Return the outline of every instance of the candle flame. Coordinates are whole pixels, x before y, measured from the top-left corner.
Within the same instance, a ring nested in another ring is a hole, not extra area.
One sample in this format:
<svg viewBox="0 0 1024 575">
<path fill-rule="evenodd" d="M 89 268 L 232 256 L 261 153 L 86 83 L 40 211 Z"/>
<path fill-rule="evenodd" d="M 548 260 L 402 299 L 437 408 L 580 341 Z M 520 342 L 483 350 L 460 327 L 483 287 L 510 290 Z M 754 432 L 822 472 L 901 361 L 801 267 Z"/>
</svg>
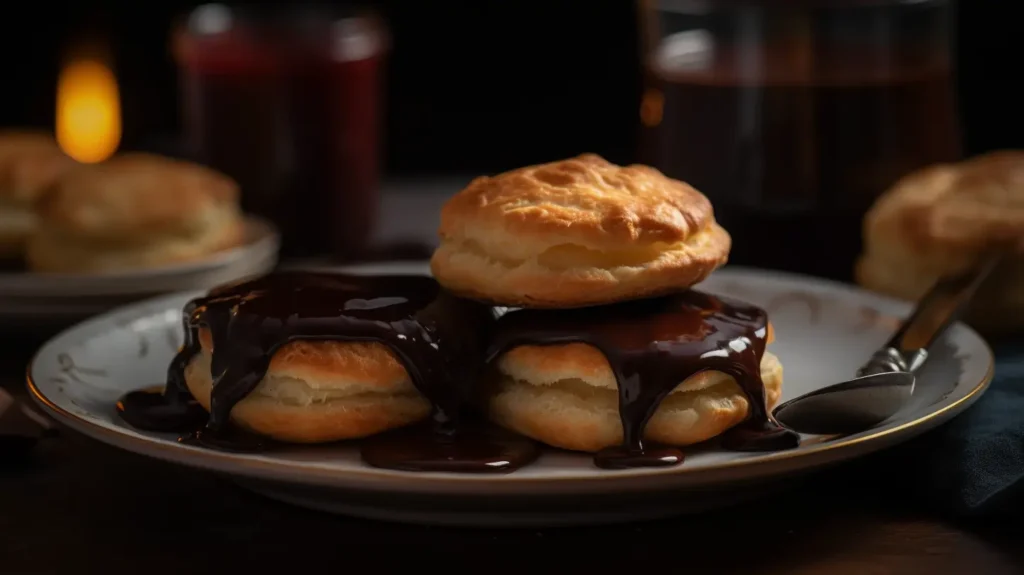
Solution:
<svg viewBox="0 0 1024 575">
<path fill-rule="evenodd" d="M 120 99 L 116 80 L 111 68 L 96 60 L 82 59 L 70 62 L 61 70 L 58 81 L 56 120 L 56 136 L 58 144 L 67 155 L 82 163 L 96 163 L 107 159 L 116 151 L 121 139 L 121 120 Z"/>
</svg>

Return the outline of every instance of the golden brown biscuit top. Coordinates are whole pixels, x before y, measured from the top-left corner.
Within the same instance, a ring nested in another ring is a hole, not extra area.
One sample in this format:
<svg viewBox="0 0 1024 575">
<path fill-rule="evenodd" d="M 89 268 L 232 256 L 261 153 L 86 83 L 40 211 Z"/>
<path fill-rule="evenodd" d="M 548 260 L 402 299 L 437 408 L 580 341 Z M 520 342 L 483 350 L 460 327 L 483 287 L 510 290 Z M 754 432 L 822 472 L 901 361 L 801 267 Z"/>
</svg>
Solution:
<svg viewBox="0 0 1024 575">
<path fill-rule="evenodd" d="M 238 188 L 235 182 L 225 175 L 200 165 L 149 154 L 131 153 L 118 156 L 105 162 L 79 166 L 69 173 L 40 201 L 39 212 L 45 225 L 55 226 L 64 232 L 95 237 L 118 237 L 126 235 L 158 233 L 179 230 L 184 232 L 211 224 L 226 213 L 237 209 Z"/>
<path fill-rule="evenodd" d="M 956 164 L 936 165 L 913 173 L 903 178 L 877 200 L 865 218 L 865 234 L 897 235 L 916 246 L 979 249 L 990 247 L 1012 245 L 1024 250 L 1024 151 L 996 151 Z"/>
<path fill-rule="evenodd" d="M 685 183 L 668 178 L 654 168 L 640 165 L 617 166 L 594 154 L 585 154 L 574 158 L 517 169 L 494 176 L 477 177 L 463 190 L 448 201 L 442 210 L 439 232 L 442 238 L 472 237 L 480 234 L 468 233 L 466 228 L 499 230 L 512 235 L 534 235 L 571 236 L 576 242 L 599 248 L 627 244 L 673 243 L 683 241 L 705 228 L 713 219 L 712 205 L 705 196 Z"/>
<path fill-rule="evenodd" d="M 62 152 L 52 136 L 43 132 L 23 131 L 2 131 L 0 135 L 0 198 L 19 204 L 30 204 L 65 171 L 77 163 Z"/>
</svg>

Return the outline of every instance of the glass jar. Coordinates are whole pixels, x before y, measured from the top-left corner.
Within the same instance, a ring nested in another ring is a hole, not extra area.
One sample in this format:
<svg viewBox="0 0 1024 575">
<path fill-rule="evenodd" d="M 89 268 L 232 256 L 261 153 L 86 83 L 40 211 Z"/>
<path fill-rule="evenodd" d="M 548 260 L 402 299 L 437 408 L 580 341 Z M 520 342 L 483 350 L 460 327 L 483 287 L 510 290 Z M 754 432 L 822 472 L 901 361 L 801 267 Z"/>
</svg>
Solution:
<svg viewBox="0 0 1024 575">
<path fill-rule="evenodd" d="M 285 256 L 300 257 L 331 255 L 344 259 L 357 256 L 365 249 L 377 216 L 381 136 L 382 63 L 385 50 L 384 26 L 372 15 L 304 9 L 244 9 L 214 4 L 197 7 L 174 33 L 174 52 L 180 68 L 185 135 L 190 156 L 237 179 L 241 187 L 243 209 L 275 222 L 282 232 L 282 251 Z"/>
<path fill-rule="evenodd" d="M 732 263 L 802 272 L 848 281 L 861 244 L 861 219 L 874 199 L 901 176 L 927 165 L 961 158 L 961 140 L 956 110 L 951 59 L 951 8 L 946 0 L 642 0 L 641 9 L 645 86 L 641 109 L 641 158 L 669 175 L 686 181 L 712 198 L 718 219 L 733 237 Z"/>
</svg>

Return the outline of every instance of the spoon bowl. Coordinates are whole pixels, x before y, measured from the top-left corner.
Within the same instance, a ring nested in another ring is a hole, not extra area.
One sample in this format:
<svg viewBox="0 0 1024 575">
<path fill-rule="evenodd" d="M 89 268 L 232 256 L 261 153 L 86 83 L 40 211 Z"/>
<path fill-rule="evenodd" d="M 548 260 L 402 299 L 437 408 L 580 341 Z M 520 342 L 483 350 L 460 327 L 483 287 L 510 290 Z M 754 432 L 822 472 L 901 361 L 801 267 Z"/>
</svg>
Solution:
<svg viewBox="0 0 1024 575">
<path fill-rule="evenodd" d="M 776 407 L 772 413 L 777 423 L 799 433 L 822 435 L 847 435 L 870 429 L 894 415 L 909 401 L 913 393 L 916 373 L 926 363 L 929 348 L 946 330 L 969 303 L 978 289 L 1004 257 L 1000 250 L 988 254 L 974 267 L 963 272 L 939 278 L 900 325 L 885 345 L 878 349 L 859 371 L 856 378 L 826 387 L 790 400 Z"/>
<path fill-rule="evenodd" d="M 867 375 L 829 386 L 778 405 L 772 413 L 778 424 L 800 433 L 822 435 L 843 435 L 855 433 L 876 426 L 897 413 L 908 401 L 913 393 L 916 378 L 912 372 L 895 371 Z"/>
</svg>

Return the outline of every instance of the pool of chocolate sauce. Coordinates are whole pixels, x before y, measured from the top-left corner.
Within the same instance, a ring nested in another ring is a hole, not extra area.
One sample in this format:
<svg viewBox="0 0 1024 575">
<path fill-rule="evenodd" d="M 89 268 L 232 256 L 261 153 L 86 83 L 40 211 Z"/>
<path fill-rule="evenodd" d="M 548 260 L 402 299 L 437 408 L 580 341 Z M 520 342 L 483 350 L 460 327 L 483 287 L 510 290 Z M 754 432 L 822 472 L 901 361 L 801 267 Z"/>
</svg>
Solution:
<svg viewBox="0 0 1024 575">
<path fill-rule="evenodd" d="M 521 344 L 548 345 L 583 341 L 604 352 L 618 380 L 624 444 L 598 453 L 594 463 L 605 468 L 672 465 L 683 461 L 683 454 L 676 448 L 648 445 L 643 439 L 643 428 L 660 403 L 677 384 L 695 373 L 712 369 L 733 375 L 751 402 L 748 422 L 727 435 L 725 445 L 735 449 L 782 449 L 797 445 L 797 436 L 772 425 L 767 415 L 759 365 L 766 345 L 767 317 L 761 309 L 690 290 L 673 296 L 578 310 L 512 310 L 498 317 L 494 308 L 448 294 L 434 279 L 423 276 L 364 276 L 291 271 L 224 286 L 188 303 L 183 311 L 184 344 L 169 366 L 166 385 L 162 391 L 142 390 L 126 394 L 116 406 L 126 423 L 142 430 L 179 433 L 181 442 L 222 450 L 248 451 L 272 448 L 273 442 L 234 427 L 229 418 L 232 408 L 254 390 L 265 374 L 273 353 L 288 342 L 302 340 L 373 341 L 387 345 L 407 370 L 414 385 L 433 405 L 431 421 L 361 440 L 362 459 L 371 466 L 411 471 L 508 472 L 535 461 L 540 447 L 532 440 L 490 425 L 472 409 L 487 364 L 509 348 Z M 208 329 L 213 343 L 211 366 L 214 382 L 208 412 L 190 394 L 184 378 L 185 367 L 201 350 L 199 330 Z"/>
</svg>

